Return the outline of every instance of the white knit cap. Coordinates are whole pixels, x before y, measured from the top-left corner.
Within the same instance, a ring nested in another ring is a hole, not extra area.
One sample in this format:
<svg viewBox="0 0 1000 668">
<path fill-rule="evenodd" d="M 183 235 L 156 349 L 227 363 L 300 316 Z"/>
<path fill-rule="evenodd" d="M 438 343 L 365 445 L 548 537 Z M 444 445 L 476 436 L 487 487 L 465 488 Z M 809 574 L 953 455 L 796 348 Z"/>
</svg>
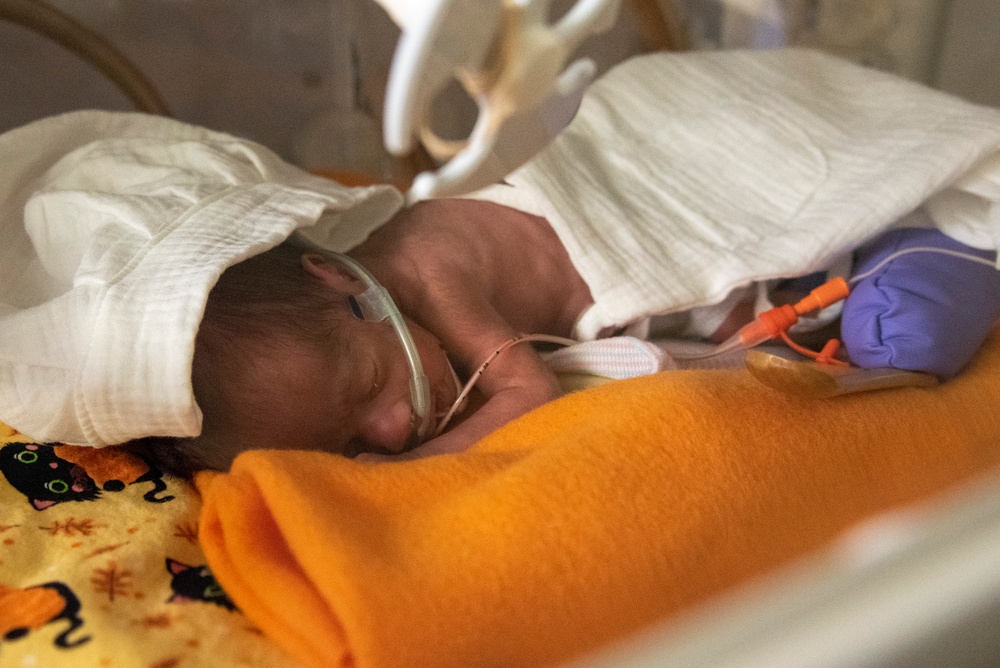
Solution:
<svg viewBox="0 0 1000 668">
<path fill-rule="evenodd" d="M 346 188 L 297 169 L 255 143 L 163 118 L 144 115 L 87 111 L 48 118 L 0 136 L 0 235 L 0 420 L 39 440 L 102 446 L 151 435 L 192 436 L 200 432 L 201 414 L 195 402 L 191 380 L 194 340 L 210 290 L 226 267 L 278 245 L 297 229 L 309 227 L 309 237 L 334 250 L 347 251 L 402 207 L 403 196 L 393 187 Z"/>
</svg>

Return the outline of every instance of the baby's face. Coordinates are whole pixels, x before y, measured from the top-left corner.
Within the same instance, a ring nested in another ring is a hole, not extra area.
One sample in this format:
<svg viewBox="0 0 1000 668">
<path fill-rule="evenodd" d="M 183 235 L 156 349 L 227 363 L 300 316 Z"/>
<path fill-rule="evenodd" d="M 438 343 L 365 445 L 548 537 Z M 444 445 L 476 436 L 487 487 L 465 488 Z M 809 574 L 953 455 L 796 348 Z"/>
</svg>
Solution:
<svg viewBox="0 0 1000 668">
<path fill-rule="evenodd" d="M 410 371 L 401 342 L 388 322 L 349 320 L 342 323 L 335 342 L 328 349 L 318 350 L 305 344 L 284 345 L 267 359 L 258 359 L 253 366 L 260 371 L 253 384 L 256 390 L 244 415 L 245 425 L 240 430 L 242 448 L 316 449 L 353 456 L 361 452 L 397 453 L 416 445 L 411 439 L 415 428 L 410 391 Z M 449 363 L 437 339 L 420 326 L 407 321 L 430 384 L 435 414 L 447 410 L 456 397 L 457 391 Z"/>
<path fill-rule="evenodd" d="M 413 410 L 411 391 L 411 368 L 407 361 L 403 345 L 394 329 L 386 322 L 359 322 L 343 333 L 351 350 L 339 363 L 338 376 L 346 390 L 342 395 L 342 404 L 352 409 L 352 414 L 346 418 L 352 437 L 344 454 L 355 454 L 359 452 L 401 452 L 419 444 L 413 441 L 418 419 Z M 432 415 L 443 413 L 451 406 L 458 394 L 455 377 L 444 350 L 437 338 L 407 318 L 407 325 L 419 352 L 422 365 L 429 382 L 432 401 Z"/>
</svg>

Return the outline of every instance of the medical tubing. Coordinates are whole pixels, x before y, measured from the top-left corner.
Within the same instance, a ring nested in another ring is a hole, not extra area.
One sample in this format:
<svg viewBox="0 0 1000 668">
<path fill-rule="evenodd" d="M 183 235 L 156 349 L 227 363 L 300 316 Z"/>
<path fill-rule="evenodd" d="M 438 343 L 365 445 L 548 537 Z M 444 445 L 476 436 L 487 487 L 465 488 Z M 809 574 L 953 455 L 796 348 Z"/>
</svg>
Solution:
<svg viewBox="0 0 1000 668">
<path fill-rule="evenodd" d="M 359 298 L 373 313 L 379 320 L 388 319 L 401 341 L 411 373 L 410 386 L 412 409 L 418 420 L 415 434 L 418 442 L 423 442 L 429 434 L 433 417 L 429 382 L 424 372 L 416 345 L 401 313 L 388 292 L 362 265 L 349 256 L 324 249 L 323 253 L 347 267 L 366 285 L 367 289 Z"/>
<path fill-rule="evenodd" d="M 959 251 L 935 247 L 912 247 L 894 252 L 883 259 L 871 269 L 850 278 L 848 282 L 854 284 L 874 274 L 887 264 L 901 256 L 917 252 L 928 252 L 941 254 L 968 260 L 996 269 L 997 265 L 996 261 L 992 261 L 981 257 Z"/>
<path fill-rule="evenodd" d="M 135 106 L 140 111 L 156 115 L 171 116 L 168 108 L 159 93 L 146 77 L 126 56 L 103 37 L 65 13 L 39 0 L 0 0 L 0 18 L 24 27 L 48 38 L 80 57 L 110 79 Z"/>
<path fill-rule="evenodd" d="M 486 359 L 471 376 L 449 410 L 439 422 L 434 434 L 435 437 L 441 434 L 459 408 L 464 402 L 478 380 L 489 366 L 502 352 L 519 343 L 535 341 L 552 343 L 565 346 L 572 346 L 579 342 L 568 338 L 542 334 L 517 335 L 505 341 L 492 353 Z"/>
<path fill-rule="evenodd" d="M 690 355 L 676 354 L 672 356 L 679 360 L 695 360 L 711 358 L 739 348 L 743 349 L 752 347 L 771 339 L 779 337 L 798 321 L 800 315 L 824 308 L 846 297 L 849 293 L 848 283 L 841 277 L 835 277 L 812 291 L 804 298 L 793 305 L 781 305 L 759 314 L 756 319 L 741 328 L 731 337 L 714 349 L 706 353 Z"/>
<path fill-rule="evenodd" d="M 793 306 L 785 305 L 773 308 L 758 315 L 756 319 L 739 330 L 731 337 L 709 352 L 689 355 L 673 354 L 674 359 L 689 361 L 711 358 L 739 348 L 750 348 L 773 338 L 782 337 L 788 342 L 786 331 L 798 321 L 799 316 L 828 306 L 847 297 L 851 286 L 876 273 L 891 261 L 908 254 L 922 252 L 936 253 L 967 260 L 997 269 L 996 261 L 955 250 L 922 246 L 899 250 L 885 257 L 872 268 L 847 280 L 837 277 L 820 286 Z"/>
<path fill-rule="evenodd" d="M 792 305 L 782 305 L 759 314 L 755 320 L 741 328 L 737 333 L 744 347 L 750 347 L 779 336 L 796 323 L 801 315 L 822 309 L 847 297 L 850 291 L 847 281 L 841 277 L 836 277 L 813 290 L 804 298 Z"/>
</svg>

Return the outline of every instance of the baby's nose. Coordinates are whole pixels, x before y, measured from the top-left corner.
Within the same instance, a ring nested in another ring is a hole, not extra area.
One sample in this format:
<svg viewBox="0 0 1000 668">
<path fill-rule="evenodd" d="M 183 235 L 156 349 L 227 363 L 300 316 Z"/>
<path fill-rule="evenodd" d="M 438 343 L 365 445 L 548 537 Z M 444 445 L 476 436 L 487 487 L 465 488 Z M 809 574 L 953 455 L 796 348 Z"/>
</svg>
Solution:
<svg viewBox="0 0 1000 668">
<path fill-rule="evenodd" d="M 412 412 L 412 408 L 408 399 L 403 398 L 393 404 L 387 409 L 378 409 L 370 412 L 362 429 L 361 437 L 373 449 L 379 449 L 392 453 L 401 453 L 410 446 L 415 445 L 411 440 L 414 428 Z"/>
</svg>

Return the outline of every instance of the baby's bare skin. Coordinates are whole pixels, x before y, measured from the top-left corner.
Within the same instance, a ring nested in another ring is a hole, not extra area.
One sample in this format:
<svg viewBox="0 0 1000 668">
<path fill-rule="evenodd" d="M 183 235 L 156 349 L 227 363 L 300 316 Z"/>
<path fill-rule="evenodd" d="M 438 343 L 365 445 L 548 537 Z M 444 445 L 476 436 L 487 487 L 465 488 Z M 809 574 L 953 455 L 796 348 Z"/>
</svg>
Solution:
<svg viewBox="0 0 1000 668">
<path fill-rule="evenodd" d="M 536 333 L 569 336 L 577 318 L 592 301 L 590 291 L 573 266 L 562 244 L 544 219 L 492 203 L 474 200 L 432 200 L 407 208 L 350 253 L 376 276 L 393 297 L 402 312 L 439 339 L 460 375 L 468 376 L 505 341 L 519 334 Z M 528 344 L 520 344 L 505 351 L 490 366 L 476 385 L 484 404 L 460 424 L 418 448 L 421 455 L 460 451 L 513 419 L 561 395 L 557 379 Z"/>
</svg>

